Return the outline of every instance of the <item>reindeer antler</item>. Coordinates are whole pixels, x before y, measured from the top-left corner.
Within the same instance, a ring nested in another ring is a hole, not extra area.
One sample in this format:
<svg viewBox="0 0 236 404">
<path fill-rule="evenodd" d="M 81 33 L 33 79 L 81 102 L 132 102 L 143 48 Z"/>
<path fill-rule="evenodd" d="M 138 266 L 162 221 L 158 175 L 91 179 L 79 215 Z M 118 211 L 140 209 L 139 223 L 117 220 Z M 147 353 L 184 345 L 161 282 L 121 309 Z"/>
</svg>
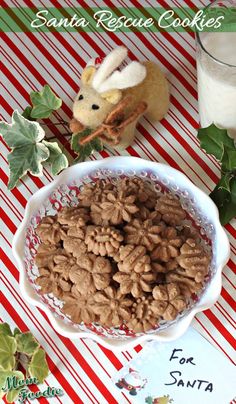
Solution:
<svg viewBox="0 0 236 404">
<path fill-rule="evenodd" d="M 126 48 L 124 46 L 120 46 L 115 49 L 108 54 L 103 61 L 100 66 L 97 70 L 94 76 L 92 85 L 93 85 L 94 90 L 95 88 L 99 93 L 99 87 L 107 78 L 124 60 L 127 56 L 128 52 Z"/>
<path fill-rule="evenodd" d="M 83 145 L 89 142 L 93 139 L 99 136 L 103 135 L 104 131 L 109 131 L 109 129 L 114 128 L 115 124 L 117 126 L 123 119 L 124 121 L 124 110 L 132 98 L 128 96 L 124 98 L 113 108 L 113 109 L 108 115 L 103 123 L 94 131 L 87 136 L 81 139 L 80 140 L 80 144 Z"/>
<path fill-rule="evenodd" d="M 127 49 L 122 46 L 115 49 L 109 54 L 105 58 L 95 74 L 92 83 L 92 87 L 100 93 L 105 92 L 109 90 L 116 89 L 123 89 L 127 88 L 132 87 L 142 82 L 146 76 L 146 68 L 140 62 L 134 61 L 129 64 L 121 71 L 115 70 L 123 61 L 127 55 Z"/>
<path fill-rule="evenodd" d="M 120 122 L 124 116 L 124 110 L 129 104 L 132 98 L 131 96 L 127 96 L 125 97 L 124 97 L 108 115 L 105 120 L 104 123 L 110 125 L 110 124 L 114 124 L 114 121 L 118 121 L 120 118 Z"/>
<path fill-rule="evenodd" d="M 131 97 L 127 96 L 122 100 L 120 102 L 111 112 L 107 117 L 103 124 L 94 131 L 84 138 L 80 139 L 80 144 L 83 145 L 89 142 L 93 139 L 97 137 L 109 144 L 113 145 L 117 145 L 119 142 L 122 134 L 126 126 L 130 124 L 131 122 L 135 121 L 138 116 L 143 114 L 147 107 L 146 103 L 142 101 L 136 107 L 129 115 L 129 116 L 125 118 L 124 110 L 129 102 Z"/>
</svg>

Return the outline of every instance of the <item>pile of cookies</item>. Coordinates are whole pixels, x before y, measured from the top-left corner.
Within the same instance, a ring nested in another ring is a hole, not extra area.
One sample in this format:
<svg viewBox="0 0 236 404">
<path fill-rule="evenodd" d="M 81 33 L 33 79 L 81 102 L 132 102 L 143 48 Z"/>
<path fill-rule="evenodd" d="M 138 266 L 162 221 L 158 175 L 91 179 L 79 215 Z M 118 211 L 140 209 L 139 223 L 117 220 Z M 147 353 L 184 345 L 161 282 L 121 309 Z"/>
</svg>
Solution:
<svg viewBox="0 0 236 404">
<path fill-rule="evenodd" d="M 114 183 L 107 179 L 85 185 L 78 196 L 79 202 L 78 207 L 63 207 L 56 216 L 45 216 L 35 230 L 41 241 L 35 259 L 39 272 L 36 282 L 41 294 L 52 294 L 64 302 L 62 310 L 74 323 L 87 323 L 95 322 L 107 327 L 118 327 L 124 324 L 136 333 L 145 332 L 157 326 L 161 320 L 172 321 L 188 306 L 191 297 L 202 289 L 209 270 L 210 256 L 201 245 L 198 231 L 183 224 L 186 214 L 177 198 L 169 194 L 158 194 L 150 182 L 135 177 L 120 179 Z"/>
</svg>

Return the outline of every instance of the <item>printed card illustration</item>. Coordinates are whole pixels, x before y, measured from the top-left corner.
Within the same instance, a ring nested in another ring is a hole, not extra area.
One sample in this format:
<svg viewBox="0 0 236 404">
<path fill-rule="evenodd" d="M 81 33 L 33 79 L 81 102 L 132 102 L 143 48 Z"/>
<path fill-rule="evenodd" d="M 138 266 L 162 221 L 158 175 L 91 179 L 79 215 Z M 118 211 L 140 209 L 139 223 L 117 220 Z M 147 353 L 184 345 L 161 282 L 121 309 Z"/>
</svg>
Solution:
<svg viewBox="0 0 236 404">
<path fill-rule="evenodd" d="M 142 378 L 138 371 L 135 370 L 131 368 L 129 368 L 129 372 L 115 384 L 115 385 L 121 389 L 125 388 L 124 389 L 128 390 L 130 395 L 136 395 L 138 391 L 144 388 L 147 382 L 147 379 L 142 379 Z"/>
<path fill-rule="evenodd" d="M 145 403 L 150 404 L 164 404 L 173 403 L 173 399 L 171 399 L 169 395 L 165 395 L 161 397 L 155 397 L 149 396 L 145 399 Z"/>
<path fill-rule="evenodd" d="M 149 342 L 140 353 L 127 366 L 123 367 L 113 379 L 117 390 L 117 399 L 119 399 L 119 403 L 124 403 L 124 396 L 133 404 L 181 404 L 186 403 L 197 404 L 201 403 L 214 404 L 228 404 L 233 400 L 235 393 L 235 388 L 236 372 L 234 367 L 227 358 L 198 333 L 191 328 L 183 337 L 176 341 L 167 343 Z M 224 388 L 222 388 L 222 375 L 224 375 Z"/>
</svg>

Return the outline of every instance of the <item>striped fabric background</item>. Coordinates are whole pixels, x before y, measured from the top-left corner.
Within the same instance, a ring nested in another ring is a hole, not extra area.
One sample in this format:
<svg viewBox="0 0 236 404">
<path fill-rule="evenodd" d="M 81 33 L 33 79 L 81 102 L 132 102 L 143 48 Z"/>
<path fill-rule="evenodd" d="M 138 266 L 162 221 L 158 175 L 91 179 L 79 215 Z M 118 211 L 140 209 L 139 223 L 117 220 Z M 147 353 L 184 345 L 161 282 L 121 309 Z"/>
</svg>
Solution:
<svg viewBox="0 0 236 404">
<path fill-rule="evenodd" d="M 1 99 L 1 119 L 9 121 L 13 110 L 18 108 L 21 112 L 29 102 L 29 94 L 31 90 L 40 90 L 47 82 L 64 102 L 61 110 L 55 114 L 55 120 L 62 119 L 68 121 L 71 117 L 72 101 L 78 89 L 81 71 L 89 59 L 98 55 L 103 56 L 116 46 L 123 43 L 130 49 L 130 58 L 143 60 L 150 59 L 159 63 L 167 75 L 171 88 L 171 104 L 167 117 L 155 126 L 145 118 L 141 119 L 134 145 L 122 153 L 126 155 L 132 155 L 168 164 L 182 171 L 199 187 L 207 193 L 215 186 L 220 174 L 219 164 L 200 149 L 196 134 L 198 123 L 197 90 L 194 35 L 190 33 L 91 33 L 81 34 L 66 32 L 62 33 L 15 33 L 1 34 L 0 42 L 3 64 Z M 116 354 L 107 350 L 90 340 L 71 341 L 57 334 L 42 311 L 27 304 L 19 289 L 19 273 L 11 251 L 12 238 L 23 216 L 25 206 L 29 197 L 37 190 L 52 180 L 50 172 L 44 168 L 43 178 L 26 176 L 12 192 L 7 190 L 8 172 L 7 158 L 8 148 L 1 139 L 2 162 L 0 167 L 2 204 L 1 215 L 3 221 L 1 226 L 2 232 L 1 252 L 3 261 L 2 285 L 0 317 L 13 327 L 18 326 L 22 331 L 31 330 L 42 345 L 46 352 L 51 372 L 44 384 L 39 386 L 42 391 L 49 385 L 64 388 L 64 396 L 60 398 L 40 399 L 40 403 L 94 403 L 101 404 L 130 403 L 129 397 L 115 388 L 111 381 L 111 376 L 143 348 L 139 345 L 133 350 Z M 213 308 L 197 315 L 193 326 L 230 359 L 234 359 L 235 342 L 233 337 L 235 330 L 235 322 L 233 304 L 236 247 L 235 240 L 235 221 L 225 227 L 231 244 L 231 257 L 223 273 L 223 285 L 221 297 Z M 201 7 L 207 4 L 206 0 L 197 1 L 169 0 L 158 1 L 152 0 L 133 1 L 123 0 L 106 1 L 44 0 L 1 0 L 1 6 L 6 7 L 23 6 L 27 7 L 94 6 L 162 6 L 168 9 L 175 6 Z M 65 127 L 52 127 L 47 130 L 48 135 L 56 136 L 65 145 L 65 138 L 59 134 L 65 133 Z M 107 157 L 112 153 L 104 151 L 90 159 L 99 159 Z M 32 387 L 32 391 L 37 391 L 37 387 Z"/>
</svg>

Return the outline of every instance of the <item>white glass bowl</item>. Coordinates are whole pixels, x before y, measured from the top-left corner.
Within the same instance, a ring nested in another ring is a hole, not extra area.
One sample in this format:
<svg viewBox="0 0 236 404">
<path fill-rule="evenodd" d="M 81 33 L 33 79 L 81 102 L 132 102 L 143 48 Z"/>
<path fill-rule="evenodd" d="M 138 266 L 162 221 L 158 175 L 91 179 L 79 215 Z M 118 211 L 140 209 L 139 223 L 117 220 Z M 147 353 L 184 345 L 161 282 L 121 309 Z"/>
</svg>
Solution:
<svg viewBox="0 0 236 404">
<path fill-rule="evenodd" d="M 100 161 L 86 162 L 75 165 L 65 170 L 51 183 L 37 191 L 30 199 L 27 204 L 24 218 L 14 237 L 13 244 L 13 252 L 20 269 L 20 287 L 23 295 L 27 301 L 45 311 L 57 332 L 69 338 L 79 338 L 90 337 L 108 348 L 126 349 L 145 340 L 155 339 L 161 341 L 167 341 L 178 338 L 186 331 L 196 313 L 211 307 L 219 297 L 221 289 L 221 272 L 228 260 L 230 251 L 228 238 L 219 221 L 218 209 L 209 197 L 195 186 L 191 182 L 185 175 L 169 166 L 133 157 L 112 157 Z M 135 175 L 152 182 L 158 192 L 171 192 L 179 198 L 183 207 L 188 213 L 190 217 L 199 228 L 206 248 L 211 249 L 212 257 L 210 268 L 210 275 L 203 290 L 196 301 L 192 301 L 189 307 L 172 322 L 162 322 L 157 329 L 151 330 L 147 333 L 133 335 L 122 328 L 116 328 L 108 329 L 95 323 L 89 326 L 73 324 L 60 310 L 62 303 L 51 295 L 42 296 L 38 295 L 38 287 L 34 282 L 38 274 L 38 270 L 34 263 L 34 258 L 39 242 L 35 229 L 42 217 L 52 214 L 56 214 L 60 206 L 76 206 L 78 202 L 77 196 L 80 189 L 83 184 L 94 181 L 98 178 L 111 178 L 113 182 L 122 175 L 131 177 Z"/>
</svg>

